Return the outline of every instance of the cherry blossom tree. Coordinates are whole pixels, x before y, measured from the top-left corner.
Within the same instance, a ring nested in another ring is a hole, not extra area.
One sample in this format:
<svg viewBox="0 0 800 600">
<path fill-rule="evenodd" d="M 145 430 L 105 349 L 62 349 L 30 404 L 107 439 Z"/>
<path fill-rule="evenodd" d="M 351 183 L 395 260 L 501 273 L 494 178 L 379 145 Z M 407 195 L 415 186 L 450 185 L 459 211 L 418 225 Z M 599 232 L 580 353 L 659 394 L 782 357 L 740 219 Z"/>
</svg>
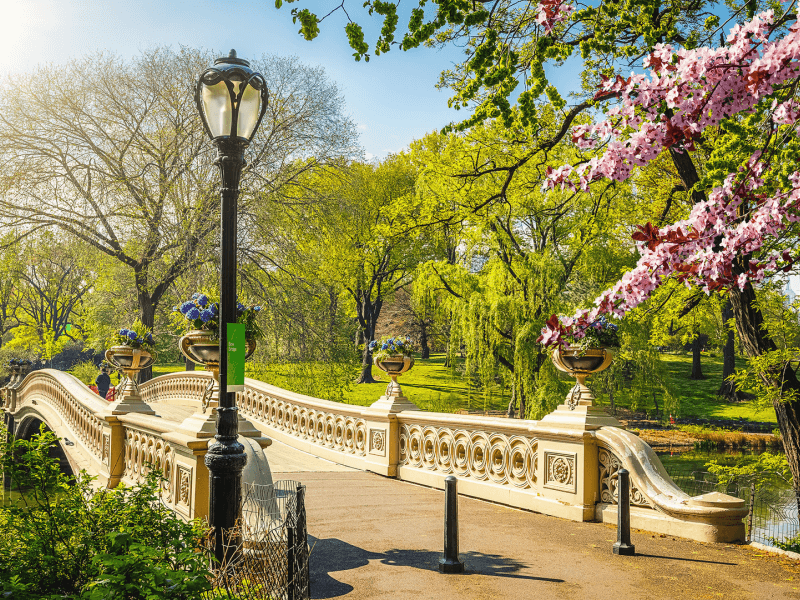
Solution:
<svg viewBox="0 0 800 600">
<path fill-rule="evenodd" d="M 587 188 L 596 180 L 624 181 L 665 151 L 687 156 L 710 128 L 724 128 L 741 135 L 736 126 L 756 127 L 759 146 L 704 197 L 702 182 L 696 181 L 692 191 L 701 192 L 687 217 L 663 228 L 646 223 L 634 234 L 640 257 L 636 266 L 596 299 L 595 306 L 567 318 L 550 317 L 539 340 L 548 345 L 565 344 L 565 336 L 580 337 L 602 315 L 622 317 L 645 301 L 671 277 L 707 292 L 726 291 L 730 297 L 739 335 L 750 358 L 759 360 L 761 380 L 774 391 L 773 400 L 788 459 L 796 481 L 800 480 L 800 383 L 789 360 L 762 360 L 778 348 L 763 326 L 764 320 L 755 297 L 754 286 L 780 272 L 790 272 L 798 256 L 782 241 L 793 233 L 800 218 L 800 171 L 796 167 L 799 106 L 794 94 L 800 77 L 800 26 L 796 22 L 784 31 L 788 7 L 779 18 L 771 9 L 757 15 L 747 23 L 733 27 L 723 45 L 717 48 L 678 49 L 659 43 L 643 63 L 650 72 L 604 79 L 595 97 L 618 101 L 600 121 L 571 128 L 572 141 L 581 149 L 598 151 L 579 166 L 567 165 L 548 171 L 545 187 Z"/>
</svg>

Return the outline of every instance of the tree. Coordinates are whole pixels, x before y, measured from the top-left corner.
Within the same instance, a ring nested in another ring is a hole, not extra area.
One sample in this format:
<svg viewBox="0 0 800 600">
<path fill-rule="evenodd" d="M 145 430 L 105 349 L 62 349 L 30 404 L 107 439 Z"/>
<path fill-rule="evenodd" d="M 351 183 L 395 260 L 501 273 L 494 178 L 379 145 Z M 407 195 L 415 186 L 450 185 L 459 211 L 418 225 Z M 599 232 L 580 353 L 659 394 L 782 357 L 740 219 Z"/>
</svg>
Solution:
<svg viewBox="0 0 800 600">
<path fill-rule="evenodd" d="M 127 62 L 101 53 L 57 67 L 41 67 L 31 74 L 9 78 L 0 90 L 0 155 L 4 163 L 0 179 L 0 214 L 7 225 L 26 235 L 43 228 L 57 228 L 125 265 L 132 278 L 141 322 L 152 328 L 159 304 L 178 277 L 211 258 L 219 210 L 219 182 L 211 146 L 201 126 L 192 95 L 197 76 L 212 60 L 210 53 L 183 48 L 178 51 L 156 47 Z M 318 69 L 306 68 L 295 60 L 266 57 L 254 65 L 264 71 L 272 96 L 266 119 L 248 152 L 248 165 L 243 174 L 242 212 L 247 210 L 257 191 L 264 189 L 279 189 L 297 175 L 298 158 L 313 156 L 304 168 L 353 151 L 354 127 L 341 113 L 341 96 Z"/>
<path fill-rule="evenodd" d="M 14 242 L 14 233 L 9 233 L 4 236 L 0 242 L 0 348 L 7 340 L 7 335 L 20 325 L 18 312 L 21 299 L 19 292 L 19 255 L 18 246 Z"/>
<path fill-rule="evenodd" d="M 563 115 L 556 136 L 538 145 L 526 159 L 549 152 L 556 142 L 568 135 L 580 150 L 601 149 L 601 155 L 555 168 L 550 174 L 550 186 L 583 187 L 624 180 L 663 153 L 669 155 L 682 182 L 678 191 L 694 204 L 690 217 L 664 227 L 647 223 L 636 236 L 641 256 L 638 266 L 597 299 L 598 306 L 565 326 L 583 328 L 602 312 L 622 316 L 647 298 L 666 278 L 674 277 L 709 291 L 726 291 L 731 300 L 739 339 L 767 388 L 774 390 L 774 406 L 800 503 L 800 381 L 775 340 L 767 333 L 754 286 L 778 270 L 794 268 L 792 252 L 800 176 L 793 167 L 800 156 L 800 144 L 795 133 L 798 110 L 796 94 L 800 29 L 794 12 L 779 5 L 755 16 L 759 2 L 731 2 L 732 19 L 742 19 L 725 37 L 718 14 L 722 4 L 701 1 L 607 0 L 577 10 L 565 0 L 548 0 L 538 4 L 445 2 L 438 4 L 435 15 L 425 15 L 423 0 L 414 11 L 399 47 L 406 50 L 423 44 L 461 42 L 468 53 L 464 62 L 443 75 L 443 82 L 456 91 L 450 103 L 461 109 L 472 106 L 472 115 L 456 127 L 463 130 L 487 119 L 500 118 L 506 126 L 516 122 L 533 131 L 538 128 L 543 94 Z M 581 52 L 583 97 L 567 111 L 565 99 L 547 80 L 544 63 L 561 64 L 579 48 Z M 374 0 L 367 5 L 385 21 L 374 50 L 376 55 L 390 50 L 397 28 L 397 6 Z M 345 27 L 357 59 L 368 58 L 369 47 L 358 24 Z M 317 35 L 319 19 L 308 9 L 293 9 L 307 40 Z M 608 111 L 597 123 L 575 124 L 576 117 L 592 107 Z M 692 153 L 713 143 L 705 173 L 699 169 Z M 544 330 L 541 342 L 558 344 L 564 324 Z M 509 100 L 521 81 L 526 85 L 513 107 Z M 650 67 L 650 73 L 619 74 Z M 514 178 L 514 169 L 506 168 L 508 179 Z"/>
<path fill-rule="evenodd" d="M 52 344 L 65 337 L 72 342 L 80 338 L 82 329 L 82 304 L 85 296 L 92 289 L 96 275 L 88 266 L 86 249 L 79 243 L 58 241 L 53 233 L 45 231 L 28 238 L 27 244 L 20 248 L 24 260 L 20 263 L 19 280 L 20 310 L 23 328 L 32 329 L 41 345 Z"/>
</svg>

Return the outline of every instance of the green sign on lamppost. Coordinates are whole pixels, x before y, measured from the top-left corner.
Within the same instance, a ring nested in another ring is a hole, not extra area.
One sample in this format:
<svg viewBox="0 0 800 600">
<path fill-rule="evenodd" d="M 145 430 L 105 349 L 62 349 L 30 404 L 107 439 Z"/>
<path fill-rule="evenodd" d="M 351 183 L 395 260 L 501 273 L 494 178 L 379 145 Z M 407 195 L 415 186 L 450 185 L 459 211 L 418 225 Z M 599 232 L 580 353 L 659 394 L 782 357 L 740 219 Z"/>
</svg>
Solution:
<svg viewBox="0 0 800 600">
<path fill-rule="evenodd" d="M 215 555 L 222 564 L 226 557 L 226 550 L 233 551 L 238 543 L 231 539 L 237 519 L 241 516 L 241 474 L 247 460 L 243 445 L 237 441 L 238 421 L 235 395 L 237 366 L 241 362 L 242 385 L 244 361 L 238 358 L 245 347 L 236 328 L 237 318 L 237 275 L 237 203 L 241 171 L 245 164 L 244 151 L 252 140 L 267 108 L 268 94 L 265 78 L 250 68 L 249 62 L 237 57 L 235 49 L 226 57 L 216 59 L 214 64 L 202 73 L 196 86 L 195 99 L 205 129 L 218 151 L 217 163 L 222 178 L 220 238 L 220 342 L 219 346 L 220 384 L 216 442 L 209 446 L 205 459 L 210 476 L 209 522 L 214 531 Z M 234 385 L 229 387 L 229 370 L 234 372 Z"/>
</svg>

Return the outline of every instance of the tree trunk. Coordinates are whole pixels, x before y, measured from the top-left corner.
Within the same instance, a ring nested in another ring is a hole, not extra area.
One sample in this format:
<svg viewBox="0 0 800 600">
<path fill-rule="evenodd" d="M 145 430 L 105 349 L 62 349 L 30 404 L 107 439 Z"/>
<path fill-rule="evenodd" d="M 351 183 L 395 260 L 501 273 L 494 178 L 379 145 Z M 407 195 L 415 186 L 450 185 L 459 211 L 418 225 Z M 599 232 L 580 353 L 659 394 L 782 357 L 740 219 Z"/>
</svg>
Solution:
<svg viewBox="0 0 800 600">
<path fill-rule="evenodd" d="M 734 382 L 729 380 L 729 377 L 735 373 L 735 335 L 733 330 L 727 330 L 727 339 L 723 349 L 723 365 L 722 382 L 717 394 L 730 400 L 739 400 Z M 729 296 L 722 308 L 722 319 L 725 324 L 733 317 L 733 310 L 730 298 Z"/>
<path fill-rule="evenodd" d="M 421 357 L 422 359 L 426 359 L 430 358 L 430 351 L 428 343 L 427 328 L 427 323 L 424 321 L 420 321 L 420 325 L 421 331 L 420 335 Z"/>
<path fill-rule="evenodd" d="M 701 361 L 701 341 L 699 331 L 695 331 L 695 335 L 692 344 L 692 355 L 693 359 L 692 364 L 692 369 L 690 377 L 691 380 L 703 380 L 707 378 L 702 374 Z"/>
<path fill-rule="evenodd" d="M 357 384 L 368 383 L 377 383 L 372 374 L 373 359 L 372 361 L 372 352 L 369 348 L 370 342 L 374 340 L 374 331 L 377 318 L 373 318 L 373 306 L 363 306 L 364 324 L 359 329 L 363 334 L 362 369 L 360 374 L 356 382 Z"/>
<path fill-rule="evenodd" d="M 771 373 L 764 373 L 763 378 L 766 383 L 787 392 L 796 392 L 789 401 L 775 401 L 774 406 L 787 460 L 793 477 L 795 495 L 798 499 L 798 509 L 800 513 L 800 384 L 790 364 L 786 364 L 781 370 Z M 756 302 L 755 293 L 751 284 L 747 283 L 743 291 L 734 286 L 730 289 L 730 295 L 738 336 L 748 357 L 757 357 L 778 348 L 763 328 L 763 317 Z"/>
<path fill-rule="evenodd" d="M 140 312 L 139 318 L 145 326 L 152 329 L 154 327 L 155 315 L 155 311 L 156 307 L 150 296 L 146 292 L 140 291 L 138 297 Z M 139 384 L 143 383 L 152 379 L 152 366 L 140 371 L 137 378 Z"/>
</svg>

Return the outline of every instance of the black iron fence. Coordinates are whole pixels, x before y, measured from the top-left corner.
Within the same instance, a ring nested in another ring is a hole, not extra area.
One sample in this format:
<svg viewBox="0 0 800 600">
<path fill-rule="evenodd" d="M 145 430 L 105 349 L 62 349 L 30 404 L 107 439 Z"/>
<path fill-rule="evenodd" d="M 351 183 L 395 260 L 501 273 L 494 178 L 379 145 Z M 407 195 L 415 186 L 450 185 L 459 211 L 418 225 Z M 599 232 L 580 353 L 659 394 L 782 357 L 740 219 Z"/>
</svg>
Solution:
<svg viewBox="0 0 800 600">
<path fill-rule="evenodd" d="M 701 470 L 672 466 L 667 468 L 668 473 L 678 487 L 691 496 L 695 496 L 716 491 L 744 499 L 749 509 L 745 521 L 747 540 L 774 546 L 793 540 L 799 545 L 800 523 L 798 516 L 798 501 L 792 488 L 779 474 L 761 473 L 757 480 L 750 476 L 723 482 L 716 474 Z"/>
<path fill-rule="evenodd" d="M 216 572 L 216 578 L 213 584 L 214 592 L 206 595 L 206 599 L 230 597 L 239 600 L 298 600 L 310 598 L 309 557 L 307 538 L 305 501 L 305 487 L 297 482 L 285 480 L 269 485 L 244 485 L 242 519 L 228 547 L 228 560 Z"/>
</svg>

